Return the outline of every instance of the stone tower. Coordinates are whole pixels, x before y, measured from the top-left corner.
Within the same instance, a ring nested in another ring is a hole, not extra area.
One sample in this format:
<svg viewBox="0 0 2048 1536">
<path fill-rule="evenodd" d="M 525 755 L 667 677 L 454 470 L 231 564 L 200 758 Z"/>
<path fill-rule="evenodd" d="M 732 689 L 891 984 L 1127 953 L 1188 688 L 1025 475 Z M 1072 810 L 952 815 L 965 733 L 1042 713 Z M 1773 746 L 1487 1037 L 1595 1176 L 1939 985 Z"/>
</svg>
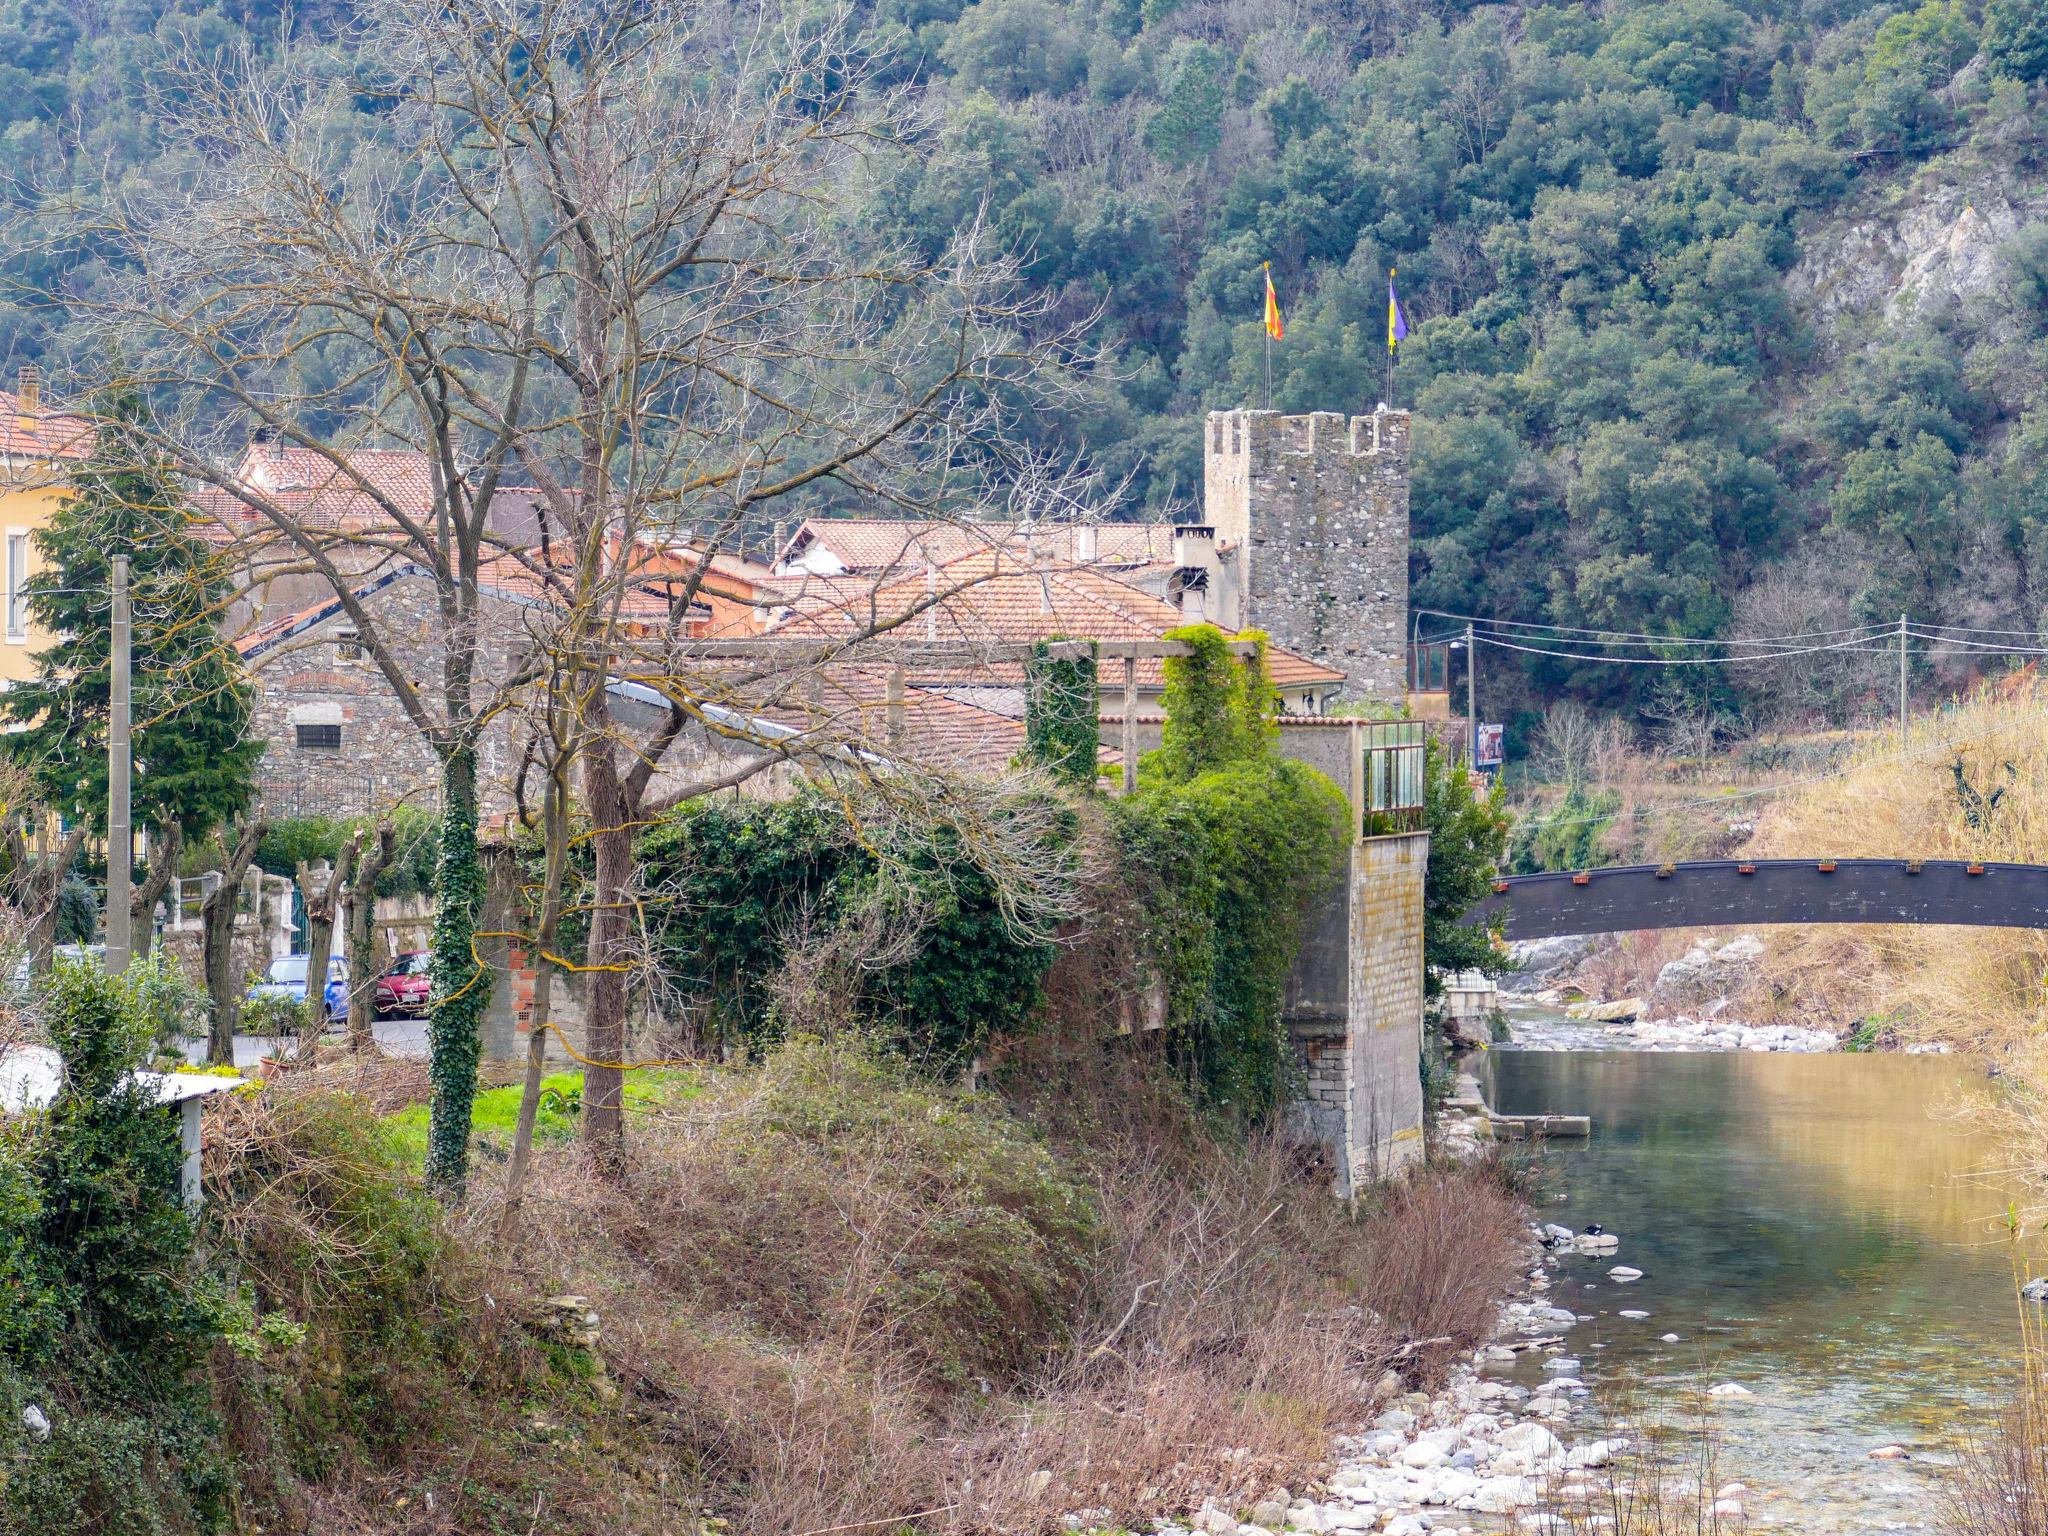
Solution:
<svg viewBox="0 0 2048 1536">
<path fill-rule="evenodd" d="M 1405 692 L 1408 629 L 1409 413 L 1381 406 L 1373 415 L 1348 418 L 1336 412 L 1289 416 L 1273 411 L 1221 411 L 1208 414 L 1205 441 L 1205 519 L 1214 532 L 1220 570 L 1209 615 L 1228 628 L 1262 628 L 1278 644 L 1347 674 L 1346 697 L 1400 702 Z"/>
</svg>

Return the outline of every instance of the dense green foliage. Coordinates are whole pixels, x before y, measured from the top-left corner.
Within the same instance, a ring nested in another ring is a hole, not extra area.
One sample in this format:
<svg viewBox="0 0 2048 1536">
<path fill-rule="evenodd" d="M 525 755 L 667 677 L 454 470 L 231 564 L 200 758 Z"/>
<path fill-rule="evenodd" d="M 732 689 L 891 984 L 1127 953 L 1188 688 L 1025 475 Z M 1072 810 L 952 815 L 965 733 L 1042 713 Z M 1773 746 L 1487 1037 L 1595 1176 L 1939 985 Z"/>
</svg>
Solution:
<svg viewBox="0 0 2048 1536">
<path fill-rule="evenodd" d="M 133 804 L 136 824 L 162 829 L 178 823 L 188 845 L 246 808 L 254 793 L 253 769 L 264 742 L 247 730 L 254 694 L 217 627 L 220 608 L 232 584 L 226 564 L 190 526 L 175 476 L 147 448 L 136 422 L 141 407 L 131 395 L 101 403 L 103 421 L 90 455 L 71 475 L 74 491 L 32 536 L 44 566 L 26 586 L 30 619 L 54 641 L 36 655 L 35 676 L 0 695 L 0 748 L 34 774 L 46 804 L 103 832 L 107 820 L 112 560 L 129 555 L 132 626 Z"/>
<path fill-rule="evenodd" d="M 1285 1098 L 1291 1061 L 1281 1016 L 1286 978 L 1314 903 L 1336 879 L 1346 817 L 1344 794 L 1321 772 L 1279 756 L 1275 747 L 1277 700 L 1262 651 L 1239 662 L 1214 626 L 1196 625 L 1171 632 L 1192 654 L 1167 661 L 1163 746 L 1145 759 L 1138 794 L 1111 806 L 1119 866 L 1135 890 L 1154 978 L 1166 988 L 1168 1042 L 1208 1093 L 1252 1120 L 1268 1115 Z"/>
<path fill-rule="evenodd" d="M 0 1280 L 9 1301 L 0 1334 L 0 1429 L 12 1443 L 0 1529 L 173 1532 L 218 1521 L 227 1506 L 226 1474 L 213 1439 L 219 1429 L 195 1370 L 226 1325 L 226 1292 L 193 1271 L 193 1234 L 179 1199 L 180 1147 L 177 1122 L 131 1074 L 152 1052 L 163 1025 L 148 1005 L 148 965 L 117 981 L 95 965 L 59 963 L 42 998 L 45 1023 L 64 1064 L 61 1093 L 45 1113 L 10 1122 L 0 1140 Z M 25 1426 L 20 1415 L 32 1404 L 50 1425 L 46 1437 Z"/>
<path fill-rule="evenodd" d="M 1475 792 L 1470 776 L 1431 738 L 1425 753 L 1425 821 L 1431 840 L 1426 874 L 1424 915 L 1425 985 L 1429 996 L 1440 994 L 1445 976 L 1472 968 L 1488 974 L 1506 974 L 1514 965 L 1494 942 L 1499 923 L 1490 928 L 1463 922 L 1465 915 L 1491 892 L 1493 882 L 1507 861 L 1511 822 L 1499 781 L 1484 796 Z"/>
<path fill-rule="evenodd" d="M 1086 656 L 1060 660 L 1049 655 L 1049 640 L 1038 642 L 1026 667 L 1026 750 L 1030 757 L 1052 770 L 1056 777 L 1077 784 L 1092 785 L 1096 779 L 1099 754 L 1099 712 L 1098 669 L 1093 650 Z"/>
<path fill-rule="evenodd" d="M 684 805 L 641 839 L 639 862 L 652 892 L 666 979 L 710 1042 L 753 1048 L 851 1016 L 919 1064 L 954 1067 L 992 1039 L 1030 1026 L 1059 947 L 1044 935 L 1023 932 L 1004 910 L 996 883 L 944 824 L 920 833 L 815 791 L 770 804 L 713 800 Z M 1105 838 L 1108 852 L 1062 922 L 1089 915 L 1127 938 L 1134 966 L 1163 990 L 1169 1047 L 1209 1098 L 1252 1120 L 1266 1116 L 1283 1099 L 1290 1067 L 1280 1007 L 1307 913 L 1334 877 L 1343 839 L 1343 794 L 1324 776 L 1275 752 L 1277 699 L 1261 652 L 1240 662 L 1211 625 L 1175 631 L 1194 653 L 1168 665 L 1166 746 L 1146 757 L 1137 796 L 1092 805 L 1086 800 L 1047 823 L 1040 859 L 1074 862 L 1084 839 Z M 1132 978 L 1124 974 L 1090 989 L 1086 1005 L 1096 1008 Z"/>
<path fill-rule="evenodd" d="M 435 916 L 431 939 L 431 988 L 428 1025 L 432 1092 L 426 1178 L 444 1198 L 459 1201 L 466 1185 L 471 1115 L 481 1051 L 481 1025 L 493 985 L 476 949 L 476 929 L 485 894 L 485 879 L 478 839 L 478 806 L 475 751 L 462 748 L 443 764 L 444 799 L 434 888 Z"/>
<path fill-rule="evenodd" d="M 708 800 L 684 806 L 641 839 L 640 863 L 651 888 L 663 892 L 658 935 L 671 983 L 703 1013 L 706 1042 L 757 1048 L 789 1032 L 817 1028 L 824 1020 L 784 1017 L 776 995 L 788 961 L 807 952 L 835 967 L 836 996 L 901 1049 L 941 1069 L 965 1062 L 988 1036 L 1021 1028 L 1035 1007 L 1054 950 L 1008 922 L 989 877 L 963 857 L 957 834 L 945 827 L 880 834 L 824 794 L 807 792 L 777 804 Z M 1047 859 L 1068 858 L 1065 848 L 1048 847 Z"/>
</svg>

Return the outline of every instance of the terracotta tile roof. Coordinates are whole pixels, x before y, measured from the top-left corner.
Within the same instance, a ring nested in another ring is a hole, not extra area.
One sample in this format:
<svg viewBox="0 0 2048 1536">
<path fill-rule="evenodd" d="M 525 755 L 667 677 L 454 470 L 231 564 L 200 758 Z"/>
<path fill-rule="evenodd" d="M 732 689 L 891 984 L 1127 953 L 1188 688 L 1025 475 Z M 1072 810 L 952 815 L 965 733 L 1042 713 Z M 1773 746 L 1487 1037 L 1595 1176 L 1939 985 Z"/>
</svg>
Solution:
<svg viewBox="0 0 2048 1536">
<path fill-rule="evenodd" d="M 97 433 L 92 421 L 86 416 L 39 406 L 33 410 L 26 409 L 20 395 L 0 390 L 0 455 L 31 460 L 80 460 L 90 453 Z"/>
<path fill-rule="evenodd" d="M 391 508 L 425 518 L 434 508 L 434 475 L 427 455 L 414 449 L 367 449 L 336 450 L 348 467 L 340 467 L 324 454 L 295 445 L 259 441 L 248 446 L 234 471 L 235 482 L 308 529 L 361 532 L 389 524 Z M 268 526 L 267 517 L 231 488 L 208 486 L 195 489 L 189 500 L 196 517 L 212 527 L 203 530 L 219 542 Z M 508 503 L 534 500 L 540 494 L 530 487 L 502 486 L 496 494 Z"/>
<path fill-rule="evenodd" d="M 778 565 L 796 557 L 813 545 L 823 545 L 848 571 L 873 572 L 947 564 L 966 556 L 1001 548 L 1021 553 L 1034 547 L 1043 558 L 1065 565 L 1087 564 L 1123 566 L 1169 563 L 1173 557 L 1174 525 L 1155 523 L 1028 524 L 1020 522 L 960 522 L 818 517 L 804 522 L 778 553 Z M 1085 547 L 1092 536 L 1094 556 L 1084 560 Z"/>
<path fill-rule="evenodd" d="M 559 594 L 528 566 L 508 555 L 487 562 L 479 573 L 479 590 L 486 595 L 527 605 L 560 600 Z M 271 619 L 236 639 L 236 650 L 247 659 L 259 656 L 280 640 L 303 633 L 344 612 L 339 596 L 329 596 L 293 613 Z M 632 587 L 623 599 L 620 617 L 628 623 L 657 623 L 667 619 L 672 609 L 668 599 L 656 592 Z M 358 598 L 366 597 L 402 578 L 426 579 L 427 572 L 411 561 L 400 561 L 353 589 Z"/>
<path fill-rule="evenodd" d="M 1001 550 L 966 557 L 945 567 L 880 585 L 846 578 L 812 584 L 796 598 L 776 634 L 832 636 L 859 633 L 875 621 L 910 615 L 897 632 L 906 639 L 973 644 L 1017 644 L 1057 635 L 1105 641 L 1152 641 L 1189 621 L 1169 603 L 1093 567 L 1025 566 Z M 1273 680 L 1283 689 L 1343 682 L 1345 675 L 1276 646 L 1268 653 Z M 917 672 L 925 681 L 957 683 L 996 675 L 1002 668 Z M 1160 661 L 1139 662 L 1140 685 L 1155 690 L 1164 682 Z M 936 589 L 940 600 L 920 612 Z"/>
</svg>

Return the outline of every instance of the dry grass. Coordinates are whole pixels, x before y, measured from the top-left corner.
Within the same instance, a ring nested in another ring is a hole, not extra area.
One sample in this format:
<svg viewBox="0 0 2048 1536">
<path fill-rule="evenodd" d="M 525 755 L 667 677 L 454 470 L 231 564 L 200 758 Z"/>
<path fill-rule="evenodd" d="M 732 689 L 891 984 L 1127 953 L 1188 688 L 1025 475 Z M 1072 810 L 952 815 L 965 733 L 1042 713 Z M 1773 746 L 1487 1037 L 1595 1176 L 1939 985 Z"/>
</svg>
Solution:
<svg viewBox="0 0 2048 1536">
<path fill-rule="evenodd" d="M 450 1221 L 377 1163 L 367 1099 L 316 1086 L 331 1077 L 371 1095 L 393 1086 L 381 1068 L 308 1073 L 231 1104 L 208 1142 L 215 1238 L 267 1306 L 314 1322 L 303 1345 L 256 1363 L 222 1353 L 215 1376 L 245 1479 L 247 1520 L 281 1531 L 418 1536 L 485 1530 L 691 1531 L 709 1510 L 737 1536 L 795 1536 L 870 1523 L 967 1532 L 1040 1533 L 1083 1507 L 1124 1522 L 1303 1484 L 1328 1454 L 1332 1433 L 1365 1417 L 1387 1370 L 1423 1381 L 1490 1331 L 1491 1305 L 1518 1265 L 1522 1230 L 1515 1200 L 1495 1171 L 1426 1171 L 1351 1214 L 1296 1152 L 1210 1124 L 1148 1063 L 1095 1044 L 1044 1039 L 1006 1067 L 1012 1102 L 906 1078 L 849 1043 L 796 1045 L 759 1068 L 703 1074 L 701 1089 L 646 1108 L 623 1185 L 595 1181 L 574 1144 L 539 1147 L 520 1240 L 501 1249 L 488 1164 L 469 1208 Z M 539 1301 L 564 1291 L 586 1296 L 602 1318 L 603 1377 L 549 1340 Z"/>
<path fill-rule="evenodd" d="M 1916 732 L 1903 758 L 1893 742 L 1875 739 L 1838 773 L 1794 791 L 1763 816 L 1747 851 L 1764 856 L 1915 857 L 2045 863 L 2048 852 L 2048 693 L 2030 685 L 1980 692 Z M 1905 1038 L 1937 1040 L 1996 1055 L 2033 1052 L 2048 1021 L 2042 978 L 2048 967 L 2048 934 L 2029 930 L 1841 926 L 1767 931 L 1770 954 L 1751 993 L 1738 999 L 1746 1016 L 1826 1019 L 1841 1025 L 1885 1015 Z M 1956 789 L 1953 765 L 1960 759 L 1967 782 L 1981 795 L 2002 792 L 1974 823 Z"/>
</svg>

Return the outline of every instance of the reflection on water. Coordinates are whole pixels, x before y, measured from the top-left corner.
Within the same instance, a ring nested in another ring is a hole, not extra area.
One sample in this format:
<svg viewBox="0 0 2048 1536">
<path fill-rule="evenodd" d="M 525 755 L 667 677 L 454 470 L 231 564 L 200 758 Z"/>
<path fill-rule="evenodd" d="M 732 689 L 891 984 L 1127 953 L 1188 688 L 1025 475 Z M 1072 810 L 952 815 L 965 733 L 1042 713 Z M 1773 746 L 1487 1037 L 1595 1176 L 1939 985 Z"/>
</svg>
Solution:
<svg viewBox="0 0 2048 1536">
<path fill-rule="evenodd" d="M 1594 1318 L 1571 1335 L 1592 1381 L 1681 1388 L 1705 1376 L 1742 1383 L 1757 1395 L 1716 1404 L 1725 1472 L 1758 1490 L 1757 1512 L 1811 1531 L 1915 1530 L 1932 1525 L 1930 1486 L 1953 1429 L 2003 1390 L 2017 1328 L 1999 1148 L 1985 1121 L 1996 1088 L 1969 1062 L 1940 1057 L 1500 1051 L 1486 1054 L 1481 1076 L 1500 1113 L 1590 1113 L 1596 1130 L 1590 1144 L 1553 1143 L 1544 1159 L 1566 1202 L 1546 1215 L 1579 1228 L 1597 1221 L 1623 1238 L 1619 1258 L 1568 1260 L 1556 1300 Z M 1868 1451 L 1895 1442 L 1911 1448 L 1914 1461 L 1870 1461 Z M 1646 1272 L 1625 1287 L 1606 1278 L 1616 1261 Z M 1620 1319 L 1621 1308 L 1649 1311 L 1648 1320 Z"/>
</svg>

